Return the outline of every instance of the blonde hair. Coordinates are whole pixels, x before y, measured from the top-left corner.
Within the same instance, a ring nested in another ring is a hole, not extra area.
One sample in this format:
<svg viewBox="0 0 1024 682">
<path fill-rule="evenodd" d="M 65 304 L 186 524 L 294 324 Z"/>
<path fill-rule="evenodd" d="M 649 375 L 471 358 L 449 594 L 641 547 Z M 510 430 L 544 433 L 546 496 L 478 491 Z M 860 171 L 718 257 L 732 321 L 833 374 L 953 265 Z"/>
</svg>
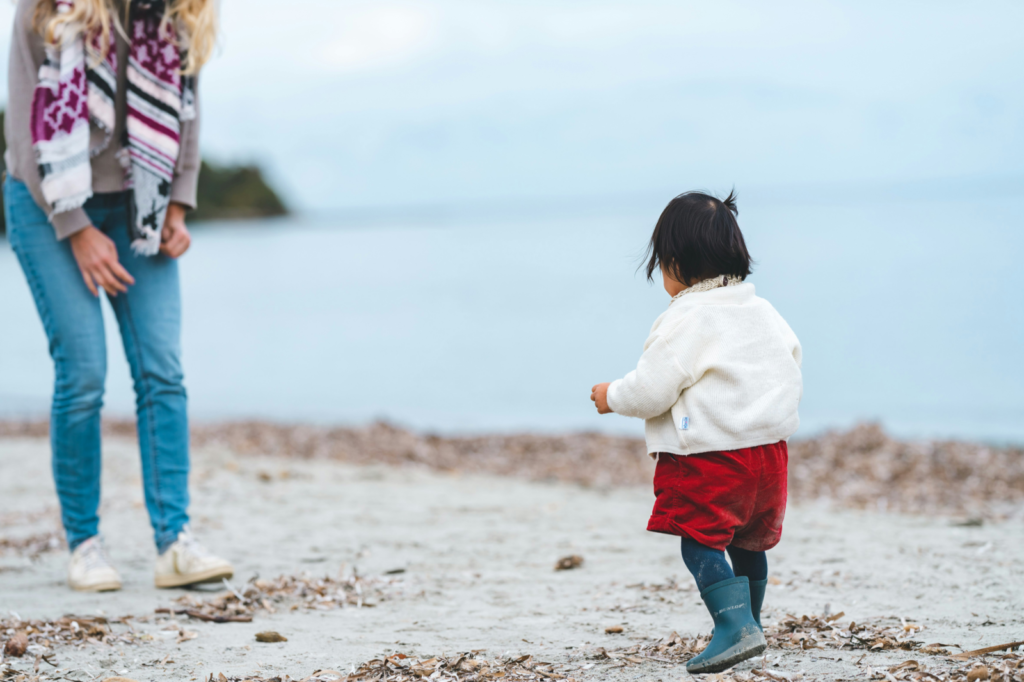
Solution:
<svg viewBox="0 0 1024 682">
<path fill-rule="evenodd" d="M 57 13 L 55 0 L 38 0 L 34 15 L 34 26 L 49 44 L 53 44 L 58 27 L 68 24 L 80 25 L 87 35 L 99 35 L 100 54 L 95 54 L 90 41 L 85 41 L 93 61 L 97 63 L 105 58 L 113 29 L 124 33 L 110 0 L 74 0 L 71 12 Z M 215 0 L 167 0 L 163 26 L 177 25 L 180 46 L 186 50 L 186 57 L 182 72 L 187 75 L 195 75 L 211 56 L 216 44 L 217 24 Z M 126 14 L 132 0 L 125 0 Z"/>
</svg>

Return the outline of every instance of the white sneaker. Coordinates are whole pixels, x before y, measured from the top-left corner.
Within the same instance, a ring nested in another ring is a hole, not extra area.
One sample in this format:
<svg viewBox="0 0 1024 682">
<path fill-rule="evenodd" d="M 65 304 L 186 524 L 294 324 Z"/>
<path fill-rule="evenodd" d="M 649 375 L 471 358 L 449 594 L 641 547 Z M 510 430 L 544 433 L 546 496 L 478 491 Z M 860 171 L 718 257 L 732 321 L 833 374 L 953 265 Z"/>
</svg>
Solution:
<svg viewBox="0 0 1024 682">
<path fill-rule="evenodd" d="M 159 588 L 176 587 L 207 582 L 216 582 L 226 578 L 232 578 L 233 568 L 230 563 L 209 553 L 192 535 L 187 525 L 179 534 L 176 542 L 157 558 L 155 574 L 155 585 Z"/>
<path fill-rule="evenodd" d="M 99 536 L 94 536 L 78 545 L 72 553 L 68 571 L 68 582 L 71 588 L 78 591 L 99 592 L 120 590 L 122 586 L 121 578 L 110 562 Z"/>
</svg>

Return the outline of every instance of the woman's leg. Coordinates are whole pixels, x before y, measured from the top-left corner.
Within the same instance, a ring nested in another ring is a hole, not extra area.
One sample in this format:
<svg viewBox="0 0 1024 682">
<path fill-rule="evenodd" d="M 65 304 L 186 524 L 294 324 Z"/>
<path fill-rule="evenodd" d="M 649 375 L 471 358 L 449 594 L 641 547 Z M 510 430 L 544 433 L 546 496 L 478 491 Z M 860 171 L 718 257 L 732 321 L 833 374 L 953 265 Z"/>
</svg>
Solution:
<svg viewBox="0 0 1024 682">
<path fill-rule="evenodd" d="M 187 414 L 187 402 L 180 356 L 180 328 L 181 310 L 177 261 L 162 255 L 149 257 L 137 256 L 131 251 L 127 223 L 127 211 L 120 207 L 111 211 L 101 228 L 117 245 L 119 261 L 134 277 L 136 283 L 111 301 L 119 326 L 135 389 L 137 406 L 137 423 L 147 509 L 150 517 L 157 549 L 161 553 L 177 540 L 179 532 L 188 524 L 189 432 Z"/>
<path fill-rule="evenodd" d="M 49 350 L 54 363 L 55 378 L 50 427 L 53 472 L 68 544 L 72 550 L 98 533 L 101 472 L 100 418 L 106 370 L 106 349 L 100 301 L 88 291 L 67 241 L 58 241 L 53 228 L 22 182 L 9 177 L 4 184 L 5 207 L 9 240 L 24 272 L 49 342 Z"/>
</svg>

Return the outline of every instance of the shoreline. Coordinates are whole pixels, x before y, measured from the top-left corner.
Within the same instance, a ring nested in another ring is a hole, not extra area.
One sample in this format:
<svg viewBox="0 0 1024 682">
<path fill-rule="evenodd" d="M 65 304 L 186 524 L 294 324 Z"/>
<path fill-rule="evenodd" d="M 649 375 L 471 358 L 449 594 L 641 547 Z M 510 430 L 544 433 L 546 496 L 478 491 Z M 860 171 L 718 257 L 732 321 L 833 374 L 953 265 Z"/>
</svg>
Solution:
<svg viewBox="0 0 1024 682">
<path fill-rule="evenodd" d="M 223 448 L 242 456 L 262 456 L 301 460 L 329 460 L 357 465 L 380 464 L 452 473 L 504 476 L 530 481 L 568 483 L 600 489 L 651 485 L 654 466 L 642 439 L 589 432 L 555 435 L 526 433 L 445 437 L 411 431 L 381 421 L 357 428 L 253 421 L 194 424 L 191 429 L 193 448 Z M 888 436 L 878 424 L 864 423 L 844 431 L 830 431 L 816 437 L 790 441 L 789 500 L 795 504 L 814 504 L 825 507 L 961 517 L 964 522 L 978 523 L 995 519 L 1024 518 L 1024 446 L 1005 447 L 951 440 L 901 440 Z M 0 438 L 47 438 L 49 422 L 42 420 L 0 420 Z M 134 420 L 116 419 L 103 421 L 105 437 L 135 439 Z"/>
</svg>

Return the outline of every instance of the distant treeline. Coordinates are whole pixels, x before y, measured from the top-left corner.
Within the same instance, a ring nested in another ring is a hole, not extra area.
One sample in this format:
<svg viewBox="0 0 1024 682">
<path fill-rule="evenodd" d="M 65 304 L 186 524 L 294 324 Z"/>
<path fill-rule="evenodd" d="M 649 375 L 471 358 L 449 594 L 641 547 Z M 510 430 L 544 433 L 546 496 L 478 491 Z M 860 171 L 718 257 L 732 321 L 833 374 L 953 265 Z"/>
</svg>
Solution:
<svg viewBox="0 0 1024 682">
<path fill-rule="evenodd" d="M 198 208 L 188 214 L 188 221 L 223 220 L 277 216 L 287 214 L 288 210 L 276 192 L 268 184 L 257 166 L 220 166 L 203 160 L 200 173 L 197 198 Z M 3 155 L 6 150 L 6 141 L 4 135 L 0 133 L 0 171 L 6 171 L 6 162 Z M 0 201 L 0 234 L 5 233 L 5 215 Z M 4 113 L 0 110 L 0 131 L 4 123 Z"/>
<path fill-rule="evenodd" d="M 197 195 L 197 209 L 189 214 L 189 219 L 194 221 L 279 216 L 288 212 L 278 195 L 263 178 L 261 171 L 258 166 L 221 166 L 204 161 L 201 166 Z"/>
</svg>

